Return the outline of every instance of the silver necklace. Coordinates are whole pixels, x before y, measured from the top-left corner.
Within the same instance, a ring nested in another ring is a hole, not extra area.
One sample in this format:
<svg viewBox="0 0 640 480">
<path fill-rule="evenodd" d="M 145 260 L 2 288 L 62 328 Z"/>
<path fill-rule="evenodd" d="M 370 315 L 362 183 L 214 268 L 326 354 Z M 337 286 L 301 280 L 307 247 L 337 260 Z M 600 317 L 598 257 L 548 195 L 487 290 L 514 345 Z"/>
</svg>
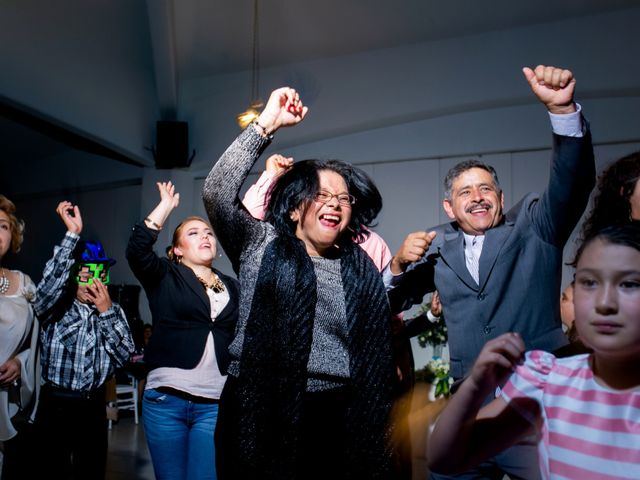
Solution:
<svg viewBox="0 0 640 480">
<path fill-rule="evenodd" d="M 6 277 L 5 270 L 6 269 L 2 268 L 2 277 L 0 277 L 0 294 L 4 294 L 9 290 L 10 286 L 10 280 Z"/>
</svg>

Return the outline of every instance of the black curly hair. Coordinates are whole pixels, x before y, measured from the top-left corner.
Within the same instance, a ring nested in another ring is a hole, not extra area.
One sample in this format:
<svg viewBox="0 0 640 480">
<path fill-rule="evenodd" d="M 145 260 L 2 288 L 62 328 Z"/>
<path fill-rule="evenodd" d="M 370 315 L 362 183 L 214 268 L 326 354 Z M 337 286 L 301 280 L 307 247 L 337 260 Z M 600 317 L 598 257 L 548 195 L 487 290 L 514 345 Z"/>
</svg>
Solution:
<svg viewBox="0 0 640 480">
<path fill-rule="evenodd" d="M 620 159 L 609 165 L 598 178 L 598 184 L 591 211 L 583 225 L 581 238 L 585 239 L 590 237 L 596 232 L 609 225 L 618 225 L 628 223 L 632 220 L 630 198 L 633 194 L 640 176 L 640 152 L 635 152 Z"/>
<path fill-rule="evenodd" d="M 352 206 L 352 214 L 348 229 L 352 235 L 343 235 L 340 241 L 345 242 L 355 241 L 359 243 L 365 240 L 369 233 L 368 229 L 373 226 L 373 222 L 382 208 L 382 198 L 378 189 L 366 173 L 360 169 L 340 160 L 322 160 L 312 159 L 294 163 L 292 167 L 280 176 L 270 189 L 268 195 L 269 201 L 264 219 L 275 227 L 279 234 L 295 237 L 296 224 L 290 217 L 291 212 L 301 206 L 305 215 L 319 188 L 319 172 L 325 170 L 334 172 L 342 176 L 345 181 L 349 193 L 355 197 L 355 202 Z"/>
<path fill-rule="evenodd" d="M 577 251 L 575 263 L 577 264 L 587 247 L 597 239 L 607 244 L 626 246 L 634 249 L 640 252 L 640 225 L 628 223 L 626 224 L 619 224 L 607 226 L 599 230 L 592 232 L 582 243 Z"/>
</svg>

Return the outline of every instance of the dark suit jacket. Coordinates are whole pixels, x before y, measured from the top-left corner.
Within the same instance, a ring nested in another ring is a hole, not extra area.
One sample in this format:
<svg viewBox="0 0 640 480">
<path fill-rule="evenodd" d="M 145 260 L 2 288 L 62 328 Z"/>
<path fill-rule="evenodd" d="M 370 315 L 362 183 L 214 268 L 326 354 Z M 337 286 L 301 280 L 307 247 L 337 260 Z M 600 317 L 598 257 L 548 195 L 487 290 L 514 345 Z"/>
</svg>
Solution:
<svg viewBox="0 0 640 480">
<path fill-rule="evenodd" d="M 236 280 L 214 269 L 227 288 L 230 298 L 229 303 L 212 323 L 210 302 L 204 288 L 190 268 L 173 263 L 166 258 L 159 258 L 152 249 L 158 234 L 142 223 L 134 226 L 127 248 L 126 254 L 130 267 L 144 288 L 148 298 L 153 320 L 153 334 L 145 351 L 144 361 L 152 368 L 165 367 L 192 369 L 197 365 L 203 355 L 209 331 L 213 333 L 216 357 L 220 373 L 226 374 L 230 359 L 228 347 L 233 337 L 238 316 L 239 285 Z"/>
<path fill-rule="evenodd" d="M 396 313 L 422 301 L 425 294 L 437 289 L 440 294 L 448 330 L 452 377 L 457 380 L 467 374 L 485 343 L 503 333 L 513 331 L 521 334 L 528 349 L 554 350 L 566 344 L 567 340 L 561 328 L 559 305 L 563 248 L 588 203 L 589 195 L 595 183 L 595 167 L 590 136 L 588 132 L 581 139 L 554 135 L 553 154 L 549 184 L 543 195 L 530 193 L 506 213 L 502 223 L 486 232 L 479 264 L 479 286 L 473 279 L 466 266 L 464 256 L 464 236 L 457 223 L 453 222 L 427 230 L 435 230 L 437 235 L 422 260 L 411 265 L 389 294 L 392 311 Z"/>
</svg>

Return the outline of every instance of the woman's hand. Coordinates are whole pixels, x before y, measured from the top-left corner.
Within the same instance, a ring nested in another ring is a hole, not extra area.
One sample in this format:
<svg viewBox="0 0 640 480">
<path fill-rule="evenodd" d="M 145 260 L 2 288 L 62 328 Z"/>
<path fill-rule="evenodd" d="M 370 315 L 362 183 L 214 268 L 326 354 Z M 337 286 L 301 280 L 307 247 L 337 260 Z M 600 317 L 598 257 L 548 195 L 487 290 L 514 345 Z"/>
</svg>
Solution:
<svg viewBox="0 0 640 480">
<path fill-rule="evenodd" d="M 0 366 L 0 387 L 7 387 L 13 383 L 15 385 L 21 374 L 21 362 L 17 357 L 13 357 Z"/>
<path fill-rule="evenodd" d="M 259 127 L 263 129 L 265 135 L 274 133 L 280 128 L 294 125 L 302 121 L 308 112 L 308 108 L 304 106 L 295 89 L 288 87 L 282 87 L 273 91 L 264 109 L 258 118 L 257 122 Z"/>
<path fill-rule="evenodd" d="M 279 154 L 272 154 L 266 161 L 265 170 L 275 175 L 279 175 L 290 169 L 293 166 L 294 160 L 292 157 L 285 157 Z"/>
<path fill-rule="evenodd" d="M 56 211 L 64 223 L 68 231 L 80 235 L 83 225 L 81 214 L 78 205 L 74 206 L 70 201 L 63 201 L 58 204 Z"/>
<path fill-rule="evenodd" d="M 166 182 L 157 182 L 158 187 L 160 195 L 160 203 L 164 204 L 172 209 L 176 208 L 179 204 L 180 194 L 175 191 L 175 185 L 173 185 L 171 181 Z"/>
<path fill-rule="evenodd" d="M 174 208 L 176 208 L 179 204 L 180 195 L 175 191 L 175 187 L 171 181 L 166 182 L 156 182 L 160 196 L 160 200 L 158 204 L 150 214 L 145 219 L 145 223 L 148 228 L 159 231 L 161 230 L 166 220 Z"/>
</svg>

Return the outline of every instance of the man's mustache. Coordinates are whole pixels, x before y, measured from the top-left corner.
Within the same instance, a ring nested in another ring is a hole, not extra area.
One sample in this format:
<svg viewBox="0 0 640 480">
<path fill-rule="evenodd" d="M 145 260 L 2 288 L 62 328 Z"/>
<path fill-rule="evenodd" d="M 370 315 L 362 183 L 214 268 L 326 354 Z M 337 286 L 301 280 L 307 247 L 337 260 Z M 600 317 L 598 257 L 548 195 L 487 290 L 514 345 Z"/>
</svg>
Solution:
<svg viewBox="0 0 640 480">
<path fill-rule="evenodd" d="M 489 210 L 493 208 L 493 206 L 491 203 L 484 201 L 476 203 L 475 203 L 466 209 L 466 213 L 471 213 L 471 211 L 477 208 L 483 208 Z"/>
</svg>

